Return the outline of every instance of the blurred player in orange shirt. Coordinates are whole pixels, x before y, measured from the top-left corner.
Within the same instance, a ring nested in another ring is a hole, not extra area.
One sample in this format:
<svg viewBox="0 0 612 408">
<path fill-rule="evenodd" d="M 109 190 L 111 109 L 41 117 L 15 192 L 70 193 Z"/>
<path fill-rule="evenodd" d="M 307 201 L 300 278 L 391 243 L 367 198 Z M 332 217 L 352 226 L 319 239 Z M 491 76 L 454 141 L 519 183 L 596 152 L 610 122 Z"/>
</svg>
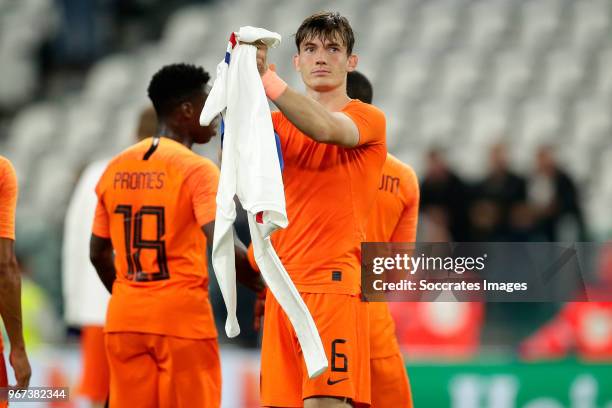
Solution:
<svg viewBox="0 0 612 408">
<path fill-rule="evenodd" d="M 419 205 L 419 184 L 415 173 L 411 167 L 403 163 L 389 153 L 384 165 L 376 201 L 368 222 L 367 241 L 374 242 L 416 242 Z M 387 304 L 383 302 L 370 302 L 369 307 L 370 329 L 370 363 L 372 408 L 396 407 L 412 407 L 413 403 L 407 374 L 395 332 L 395 325 Z M 373 96 L 372 86 L 367 78 L 356 70 L 347 75 L 347 92 L 350 97 L 371 104 Z"/>
<path fill-rule="evenodd" d="M 295 36 L 297 51 L 293 61 L 306 87 L 306 95 L 301 94 L 286 85 L 267 64 L 267 47 L 258 44 L 257 62 L 266 94 L 281 111 L 272 114 L 274 128 L 279 136 L 284 163 L 283 177 L 289 226 L 272 234 L 272 242 L 279 256 L 314 318 L 330 364 L 328 371 L 313 379 L 309 379 L 295 332 L 273 295 L 266 298 L 262 346 L 262 405 L 276 407 L 347 407 L 353 405 L 370 405 L 369 348 L 367 306 L 360 300 L 360 243 L 364 241 L 367 219 L 375 198 L 382 168 L 386 155 L 385 117 L 382 111 L 371 105 L 349 98 L 346 93 L 346 74 L 357 66 L 357 56 L 353 54 L 354 35 L 348 20 L 337 13 L 323 12 L 310 16 L 303 21 Z"/>
<path fill-rule="evenodd" d="M 122 152 L 110 162 L 96 189 L 98 200 L 91 242 L 90 257 L 102 281 L 112 294 L 108 307 L 105 340 L 111 376 L 110 389 L 110 406 L 114 408 L 191 406 L 198 407 L 219 407 L 221 394 L 221 377 L 217 335 L 208 294 L 208 281 L 206 247 L 214 232 L 215 200 L 219 174 L 218 168 L 209 160 L 197 155 L 190 150 L 193 143 L 206 143 L 215 135 L 214 125 L 200 128 L 198 119 L 207 95 L 205 88 L 210 76 L 203 69 L 192 65 L 176 64 L 164 67 L 152 77 L 148 90 L 160 123 L 159 136 L 145 139 Z M 238 278 L 254 290 L 262 290 L 261 278 L 249 267 L 244 246 L 237 243 L 236 250 Z"/>
<path fill-rule="evenodd" d="M 63 258 L 64 307 L 66 323 L 81 328 L 81 375 L 77 392 L 91 402 L 93 408 L 104 406 L 109 394 L 110 375 L 104 342 L 104 334 L 103 329 L 109 296 L 89 260 L 88 241 L 83 240 L 91 235 L 91 224 L 84 223 L 83 219 L 93 219 L 97 200 L 95 193 L 95 187 L 110 160 L 104 159 L 89 164 L 82 174 L 74 190 L 65 219 Z M 148 106 L 141 113 L 136 134 L 138 141 L 157 134 L 157 118 L 153 106 Z"/>
<path fill-rule="evenodd" d="M 0 315 L 4 323 L 10 342 L 9 362 L 13 368 L 18 388 L 27 388 L 30 380 L 31 370 L 25 348 L 22 325 L 21 300 L 21 279 L 16 259 L 14 246 L 15 234 L 15 215 L 18 192 L 18 186 L 15 171 L 9 160 L 0 155 Z M 2 353 L 2 341 L 0 335 L 0 389 L 8 387 L 7 371 Z M 2 401 L 3 395 L 0 391 L 0 407 L 4 408 L 8 405 L 6 401 Z"/>
</svg>

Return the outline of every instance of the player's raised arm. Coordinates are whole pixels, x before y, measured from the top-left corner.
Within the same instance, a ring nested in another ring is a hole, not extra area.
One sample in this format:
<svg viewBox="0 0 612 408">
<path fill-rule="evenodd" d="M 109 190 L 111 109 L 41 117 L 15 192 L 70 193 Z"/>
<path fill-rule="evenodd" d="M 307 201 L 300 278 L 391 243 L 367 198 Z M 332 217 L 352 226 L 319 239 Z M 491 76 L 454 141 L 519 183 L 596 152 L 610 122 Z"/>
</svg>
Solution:
<svg viewBox="0 0 612 408">
<path fill-rule="evenodd" d="M 306 87 L 307 95 L 303 95 L 289 87 L 276 73 L 273 69 L 269 69 L 267 61 L 267 46 L 263 44 L 254 44 L 258 47 L 257 60 L 258 69 L 262 77 L 263 84 L 267 95 L 287 118 L 301 131 L 315 141 L 347 147 L 354 147 L 365 142 L 355 121 L 340 110 L 351 100 L 346 93 L 346 73 L 355 70 L 358 59 L 352 52 L 354 37 L 347 20 L 337 14 L 330 17 L 336 19 L 336 31 L 319 32 L 310 28 L 315 26 L 307 19 L 298 30 L 296 37 L 297 54 L 293 58 L 294 67 L 301 75 Z"/>
<path fill-rule="evenodd" d="M 328 112 L 320 103 L 309 97 L 301 94 L 291 88 L 287 87 L 283 93 L 276 99 L 272 101 L 298 129 L 317 142 L 340 145 L 346 147 L 354 147 L 358 145 L 359 141 L 359 132 L 357 127 L 353 121 L 346 114 L 339 112 Z M 272 71 L 268 71 L 267 75 L 277 75 Z"/>
</svg>

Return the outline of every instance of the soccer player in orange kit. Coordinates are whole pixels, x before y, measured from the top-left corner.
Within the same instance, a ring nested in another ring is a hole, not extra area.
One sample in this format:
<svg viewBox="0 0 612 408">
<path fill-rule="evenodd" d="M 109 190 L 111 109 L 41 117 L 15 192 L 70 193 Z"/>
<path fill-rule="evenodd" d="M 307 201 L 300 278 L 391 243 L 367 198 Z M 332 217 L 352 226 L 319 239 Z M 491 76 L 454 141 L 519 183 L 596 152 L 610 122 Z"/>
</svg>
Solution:
<svg viewBox="0 0 612 408">
<path fill-rule="evenodd" d="M 346 93 L 346 74 L 356 68 L 357 56 L 353 54 L 354 34 L 347 19 L 335 12 L 321 12 L 306 18 L 298 29 L 295 38 L 297 49 L 293 62 L 306 87 L 306 95 L 300 94 L 286 85 L 267 64 L 267 47 L 258 44 L 257 62 L 266 94 L 281 111 L 273 113 L 273 126 L 279 136 L 284 163 L 283 177 L 289 226 L 272 234 L 273 245 L 311 313 L 319 331 L 330 365 L 326 372 L 314 379 L 308 378 L 302 354 L 292 327 L 273 295 L 267 296 L 263 328 L 261 381 L 262 405 L 274 407 L 344 407 L 370 404 L 369 343 L 367 305 L 361 301 L 360 272 L 360 243 L 365 240 L 367 218 L 375 199 L 382 168 L 386 156 L 385 115 L 374 106 L 349 98 Z"/>
<path fill-rule="evenodd" d="M 145 139 L 122 152 L 110 162 L 96 189 L 98 200 L 91 242 L 90 256 L 102 281 L 112 294 L 108 307 L 105 340 L 110 370 L 110 406 L 114 408 L 191 406 L 198 407 L 219 407 L 221 394 L 221 377 L 217 335 L 208 294 L 206 245 L 213 240 L 216 193 L 220 170 L 209 160 L 197 155 L 190 150 L 193 143 L 207 143 L 215 133 L 213 126 L 203 127 L 199 126 L 199 116 L 207 96 L 205 88 L 210 76 L 202 68 L 184 64 L 165 66 L 152 77 L 148 90 L 159 120 L 159 136 Z M 261 279 L 249 266 L 244 245 L 236 244 L 237 279 L 256 291 L 264 287 Z"/>
<path fill-rule="evenodd" d="M 0 155 L 0 315 L 3 321 L 9 338 L 11 349 L 9 355 L 9 362 L 13 368 L 18 388 L 27 388 L 31 375 L 31 369 L 25 349 L 22 325 L 21 300 L 21 278 L 16 259 L 14 246 L 15 234 L 15 215 L 18 192 L 18 186 L 15 171 L 9 160 Z M 8 387 L 7 371 L 2 353 L 2 342 L 0 336 L 0 388 Z M 8 405 L 6 401 L 2 401 L 3 394 L 0 392 L 0 407 L 4 408 Z"/>
<path fill-rule="evenodd" d="M 414 170 L 390 154 L 388 154 L 384 166 L 374 208 L 370 215 L 367 231 L 367 242 L 415 242 L 418 219 L 419 197 L 419 184 Z M 394 322 L 386 302 L 369 302 L 370 336 L 371 408 L 396 407 L 412 407 L 413 403 L 407 374 L 396 336 Z M 355 71 L 348 74 L 347 81 L 347 93 L 351 97 L 371 104 L 373 96 L 372 86 L 367 78 L 361 73 Z"/>
</svg>

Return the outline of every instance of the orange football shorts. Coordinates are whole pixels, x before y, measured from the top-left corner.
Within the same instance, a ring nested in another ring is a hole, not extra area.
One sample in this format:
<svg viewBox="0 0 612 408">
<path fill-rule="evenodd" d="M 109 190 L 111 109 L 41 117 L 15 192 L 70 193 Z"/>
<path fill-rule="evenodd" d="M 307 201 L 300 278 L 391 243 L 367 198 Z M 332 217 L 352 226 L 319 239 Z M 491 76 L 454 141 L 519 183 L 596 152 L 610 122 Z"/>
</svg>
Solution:
<svg viewBox="0 0 612 408">
<path fill-rule="evenodd" d="M 302 407 L 304 399 L 317 396 L 334 397 L 351 400 L 357 407 L 360 403 L 368 405 L 370 401 L 369 332 L 369 323 L 367 305 L 360 300 L 359 296 L 340 294 L 303 293 L 301 294 L 314 320 L 322 340 L 330 367 L 321 375 L 312 380 L 308 378 L 305 362 L 295 333 L 286 315 L 270 292 L 266 299 L 261 359 L 261 405 L 268 407 Z"/>
<path fill-rule="evenodd" d="M 372 359 L 370 362 L 371 366 L 371 408 L 401 407 L 412 408 L 413 406 L 411 391 L 406 370 L 402 356 L 399 353 L 389 357 Z"/>
<path fill-rule="evenodd" d="M 204 339 L 190 339 L 154 334 L 122 332 L 118 333 L 106 333 L 105 340 L 110 370 L 110 407 L 117 408 L 149 407 L 156 408 L 206 407 L 215 408 L 220 407 L 221 393 L 221 373 L 218 344 L 216 338 Z"/>
</svg>

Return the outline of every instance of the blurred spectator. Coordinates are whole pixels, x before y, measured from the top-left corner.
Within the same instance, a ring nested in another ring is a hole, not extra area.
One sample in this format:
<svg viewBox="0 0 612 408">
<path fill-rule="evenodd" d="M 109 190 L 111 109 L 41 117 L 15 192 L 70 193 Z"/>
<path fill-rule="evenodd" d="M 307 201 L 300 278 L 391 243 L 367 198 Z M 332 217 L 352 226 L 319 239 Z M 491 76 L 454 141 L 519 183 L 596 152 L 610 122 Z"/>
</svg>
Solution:
<svg viewBox="0 0 612 408">
<path fill-rule="evenodd" d="M 536 164 L 535 173 L 530 180 L 528 188 L 528 198 L 535 211 L 539 228 L 546 240 L 551 241 L 563 240 L 568 241 L 582 241 L 586 239 L 586 234 L 583 216 L 580 206 L 579 194 L 573 181 L 565 171 L 560 168 L 554 157 L 552 146 L 541 146 L 536 155 Z M 565 234 L 561 235 L 562 230 L 571 229 L 573 234 L 569 237 Z"/>
<path fill-rule="evenodd" d="M 470 231 L 470 241 L 508 241 L 519 237 L 521 232 L 529 229 L 530 223 L 525 223 L 527 217 L 525 204 L 526 198 L 526 182 L 524 178 L 516 174 L 509 168 L 506 147 L 503 143 L 497 143 L 490 149 L 489 171 L 485 178 L 474 187 L 474 202 L 470 205 L 469 216 L 471 226 Z"/>
<path fill-rule="evenodd" d="M 146 41 L 155 39 L 159 37 L 167 19 L 174 11 L 191 3 L 209 3 L 210 0 L 90 0 L 57 0 L 56 2 L 61 12 L 61 23 L 55 46 L 53 50 L 55 61 L 59 66 L 87 67 L 101 57 L 109 53 L 136 46 Z"/>
<path fill-rule="evenodd" d="M 63 64 L 86 66 L 102 55 L 105 47 L 105 38 L 110 30 L 109 11 L 108 2 L 98 1 L 64 0 L 59 0 L 58 4 L 61 10 L 62 19 L 56 45 L 56 59 Z"/>
<path fill-rule="evenodd" d="M 438 227 L 447 227 L 453 240 L 460 242 L 466 240 L 468 228 L 467 221 L 467 212 L 468 190 L 465 184 L 450 168 L 442 152 L 435 149 L 428 152 L 425 176 L 421 184 L 421 212 L 431 221 L 436 223 Z"/>
</svg>

